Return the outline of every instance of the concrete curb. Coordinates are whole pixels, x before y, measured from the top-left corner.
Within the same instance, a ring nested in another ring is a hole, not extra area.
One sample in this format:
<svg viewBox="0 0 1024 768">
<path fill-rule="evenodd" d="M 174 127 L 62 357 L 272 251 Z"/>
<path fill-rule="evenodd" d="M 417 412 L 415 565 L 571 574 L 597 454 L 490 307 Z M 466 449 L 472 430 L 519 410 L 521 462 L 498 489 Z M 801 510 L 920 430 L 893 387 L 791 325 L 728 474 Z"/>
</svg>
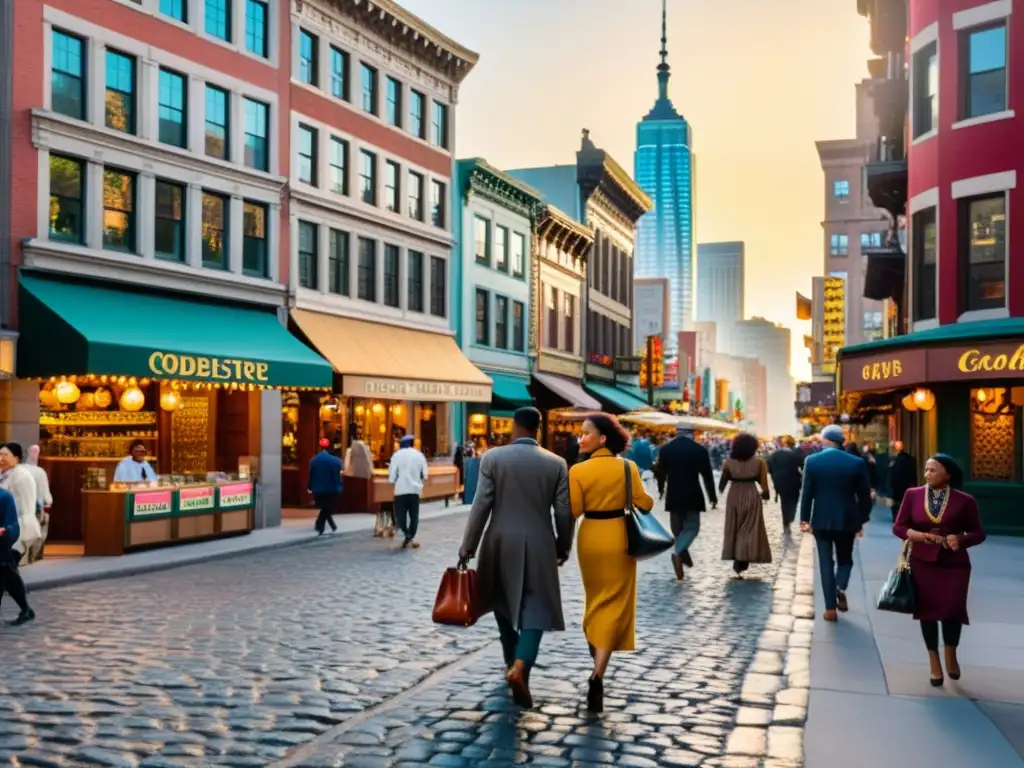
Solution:
<svg viewBox="0 0 1024 768">
<path fill-rule="evenodd" d="M 357 535 L 370 533 L 370 529 L 356 529 L 340 532 L 328 538 L 313 536 L 296 536 L 279 541 L 261 542 L 250 547 L 197 554 L 193 557 L 170 561 L 155 561 L 141 562 L 113 570 L 70 574 L 57 574 L 26 584 L 30 593 L 45 591 L 92 582 L 119 579 L 142 574 L 171 570 L 187 566 L 207 563 L 275 550 L 293 549 L 302 546 L 325 546 L 331 543 L 345 540 Z M 453 505 L 422 520 L 421 524 L 468 512 L 469 505 Z"/>
</svg>

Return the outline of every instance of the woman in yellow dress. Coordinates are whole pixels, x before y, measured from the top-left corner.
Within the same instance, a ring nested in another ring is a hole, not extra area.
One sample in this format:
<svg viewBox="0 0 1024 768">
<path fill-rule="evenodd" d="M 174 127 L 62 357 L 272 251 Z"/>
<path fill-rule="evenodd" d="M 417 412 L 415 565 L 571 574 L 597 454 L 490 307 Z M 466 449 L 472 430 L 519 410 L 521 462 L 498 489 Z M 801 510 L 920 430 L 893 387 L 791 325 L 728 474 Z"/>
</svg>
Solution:
<svg viewBox="0 0 1024 768">
<path fill-rule="evenodd" d="M 593 672 L 589 680 L 588 709 L 593 712 L 603 711 L 603 678 L 613 651 L 634 651 L 636 600 L 636 561 L 627 554 L 626 513 L 626 470 L 630 473 L 633 506 L 646 513 L 654 506 L 654 500 L 646 491 L 635 463 L 618 457 L 627 448 L 629 436 L 614 417 L 606 414 L 593 414 L 584 422 L 579 440 L 580 454 L 589 454 L 589 459 L 573 466 L 569 473 L 570 499 L 574 519 L 583 518 L 578 535 L 578 557 L 586 599 L 583 627 L 594 661 Z"/>
</svg>

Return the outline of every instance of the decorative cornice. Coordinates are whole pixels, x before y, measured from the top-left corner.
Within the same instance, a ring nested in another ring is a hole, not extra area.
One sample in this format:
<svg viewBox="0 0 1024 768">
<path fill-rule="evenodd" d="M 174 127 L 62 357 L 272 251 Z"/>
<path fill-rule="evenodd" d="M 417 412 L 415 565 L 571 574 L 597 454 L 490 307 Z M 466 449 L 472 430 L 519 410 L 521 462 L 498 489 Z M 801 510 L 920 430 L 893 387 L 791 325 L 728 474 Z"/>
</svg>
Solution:
<svg viewBox="0 0 1024 768">
<path fill-rule="evenodd" d="M 630 219 L 633 225 L 646 213 L 653 209 L 653 201 L 622 167 L 606 152 L 596 147 L 590 139 L 588 130 L 584 129 L 581 150 L 577 152 L 577 179 L 585 197 L 589 197 L 598 189 L 602 189 L 623 215 Z"/>
<path fill-rule="evenodd" d="M 495 168 L 479 157 L 458 161 L 459 174 L 464 190 L 464 201 L 468 202 L 471 195 L 475 195 L 508 209 L 534 222 L 539 218 L 542 196 L 540 192 Z"/>
<path fill-rule="evenodd" d="M 594 233 L 592 229 L 574 220 L 556 207 L 548 203 L 542 210 L 538 223 L 537 238 L 553 243 L 560 250 L 570 254 L 573 258 L 585 263 L 589 256 L 594 240 Z"/>
</svg>

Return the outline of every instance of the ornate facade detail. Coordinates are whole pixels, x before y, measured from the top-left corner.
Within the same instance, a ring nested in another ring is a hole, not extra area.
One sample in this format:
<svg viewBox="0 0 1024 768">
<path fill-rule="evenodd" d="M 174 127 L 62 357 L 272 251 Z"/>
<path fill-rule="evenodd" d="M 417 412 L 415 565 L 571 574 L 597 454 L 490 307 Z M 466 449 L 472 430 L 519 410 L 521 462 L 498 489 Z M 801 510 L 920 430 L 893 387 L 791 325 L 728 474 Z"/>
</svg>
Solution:
<svg viewBox="0 0 1024 768">
<path fill-rule="evenodd" d="M 472 194 L 496 204 L 529 219 L 532 223 L 537 221 L 541 211 L 541 194 L 524 184 L 494 168 L 482 160 L 474 160 L 468 171 L 468 177 L 464 184 L 466 202 Z"/>
</svg>

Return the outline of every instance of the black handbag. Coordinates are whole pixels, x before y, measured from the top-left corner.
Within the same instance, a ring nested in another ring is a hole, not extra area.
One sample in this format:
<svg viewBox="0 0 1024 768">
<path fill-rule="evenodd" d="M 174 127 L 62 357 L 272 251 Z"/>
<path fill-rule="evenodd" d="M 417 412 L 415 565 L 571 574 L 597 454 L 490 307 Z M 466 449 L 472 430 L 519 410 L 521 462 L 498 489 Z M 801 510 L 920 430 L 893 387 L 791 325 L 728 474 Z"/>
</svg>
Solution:
<svg viewBox="0 0 1024 768">
<path fill-rule="evenodd" d="M 917 609 L 917 597 L 909 560 L 912 547 L 911 541 L 907 540 L 904 544 L 896 567 L 889 575 L 878 596 L 875 607 L 879 610 L 912 615 Z"/>
<path fill-rule="evenodd" d="M 627 538 L 627 554 L 638 561 L 649 559 L 673 547 L 675 540 L 652 514 L 635 510 L 632 499 L 632 477 L 628 460 L 623 460 L 626 496 L 625 515 Z"/>
</svg>

